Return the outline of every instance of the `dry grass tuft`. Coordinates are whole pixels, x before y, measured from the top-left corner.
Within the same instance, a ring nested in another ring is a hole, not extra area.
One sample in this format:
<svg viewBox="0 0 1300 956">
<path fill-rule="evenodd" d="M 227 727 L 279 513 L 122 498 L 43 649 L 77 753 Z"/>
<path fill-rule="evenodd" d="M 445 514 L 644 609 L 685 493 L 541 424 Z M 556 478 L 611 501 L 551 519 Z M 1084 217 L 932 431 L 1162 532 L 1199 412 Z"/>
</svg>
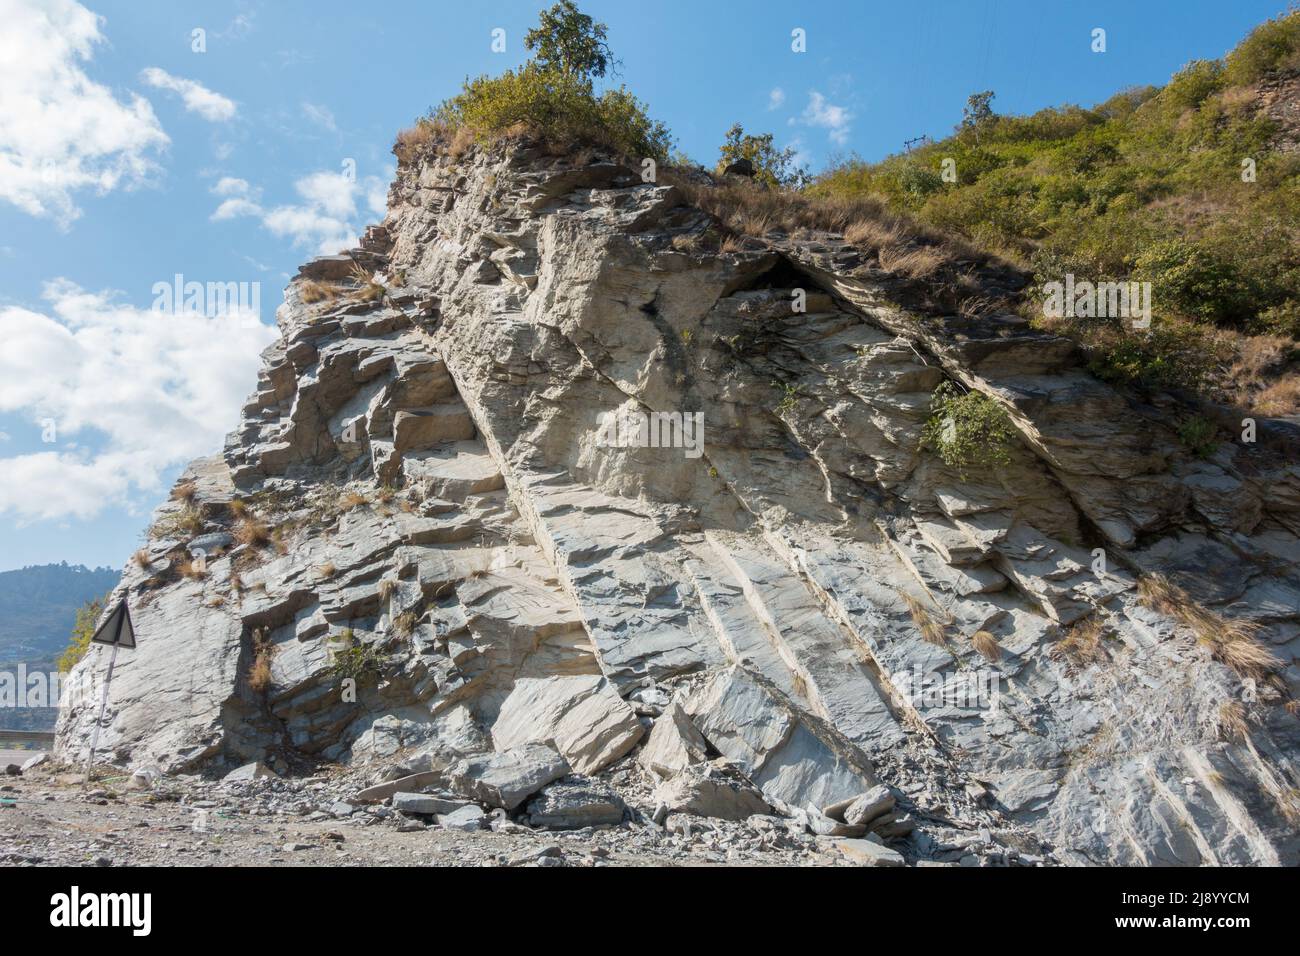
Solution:
<svg viewBox="0 0 1300 956">
<path fill-rule="evenodd" d="M 306 279 L 301 282 L 299 289 L 300 299 L 307 304 L 313 304 L 325 301 L 333 301 L 337 296 L 337 290 L 316 280 Z"/>
<path fill-rule="evenodd" d="M 374 280 L 373 276 L 364 269 L 359 263 L 355 263 L 351 271 L 352 280 L 357 284 L 357 288 L 350 293 L 350 297 L 356 301 L 371 302 L 382 299 L 387 290 L 384 286 Z"/>
<path fill-rule="evenodd" d="M 150 555 L 148 549 L 144 548 L 140 548 L 133 554 L 132 559 L 139 568 L 147 570 L 151 565 Z"/>
<path fill-rule="evenodd" d="M 316 567 L 317 575 L 323 579 L 332 578 L 337 572 L 337 566 L 332 562 L 328 561 Z"/>
<path fill-rule="evenodd" d="M 1238 701 L 1224 701 L 1220 706 L 1218 713 L 1218 720 L 1219 726 L 1226 739 L 1244 739 L 1249 728 L 1245 707 Z"/>
<path fill-rule="evenodd" d="M 982 656 L 991 662 L 997 662 L 1001 656 L 1001 648 L 995 636 L 987 630 L 978 630 L 971 638 L 972 647 Z"/>
<path fill-rule="evenodd" d="M 233 533 L 234 539 L 241 544 L 256 547 L 264 547 L 271 542 L 271 532 L 267 525 L 254 515 L 246 513 L 239 521 Z"/>
<path fill-rule="evenodd" d="M 195 482 L 191 481 L 187 481 L 177 485 L 172 491 L 171 496 L 174 500 L 179 500 L 188 505 L 193 505 L 197 494 L 197 486 Z"/>
<path fill-rule="evenodd" d="M 396 616 L 393 620 L 393 624 L 392 629 L 395 634 L 401 637 L 409 637 L 413 632 L 418 620 L 418 616 L 415 611 L 409 610 Z"/>
<path fill-rule="evenodd" d="M 342 512 L 349 511 L 357 507 L 370 504 L 370 500 L 368 496 L 356 491 L 350 491 L 345 493 L 339 498 L 338 505 L 338 509 Z"/>
<path fill-rule="evenodd" d="M 379 582 L 377 591 L 380 602 L 387 602 L 395 590 L 397 582 L 391 578 L 384 578 Z"/>
<path fill-rule="evenodd" d="M 1073 624 L 1053 646 L 1049 652 L 1052 657 L 1059 660 L 1065 660 L 1080 668 L 1107 661 L 1109 658 L 1102 641 L 1104 631 L 1100 620 L 1094 615 Z"/>
<path fill-rule="evenodd" d="M 1139 581 L 1138 594 L 1143 604 L 1173 619 L 1191 630 L 1199 642 L 1209 648 L 1214 657 L 1244 678 L 1262 679 L 1282 667 L 1282 662 L 1257 637 L 1259 626 L 1250 621 L 1231 620 L 1194 602 L 1185 591 L 1160 573 L 1144 575 Z"/>
<path fill-rule="evenodd" d="M 272 683 L 271 662 L 274 652 L 274 648 L 265 630 L 259 628 L 253 632 L 252 638 L 253 650 L 253 661 L 248 674 L 248 685 L 253 692 L 260 694 L 265 693 L 270 687 Z"/>
<path fill-rule="evenodd" d="M 426 120 L 421 120 L 414 126 L 399 131 L 392 151 L 401 165 L 410 165 L 424 154 L 432 149 L 438 138 L 436 129 L 433 124 Z"/>
<path fill-rule="evenodd" d="M 920 602 L 909 594 L 903 593 L 902 595 L 907 605 L 910 616 L 925 641 L 940 647 L 947 647 L 944 628 Z"/>
<path fill-rule="evenodd" d="M 183 578 L 191 580 L 198 580 L 207 577 L 207 572 L 200 564 L 188 558 L 181 561 L 177 567 L 177 571 Z"/>
</svg>

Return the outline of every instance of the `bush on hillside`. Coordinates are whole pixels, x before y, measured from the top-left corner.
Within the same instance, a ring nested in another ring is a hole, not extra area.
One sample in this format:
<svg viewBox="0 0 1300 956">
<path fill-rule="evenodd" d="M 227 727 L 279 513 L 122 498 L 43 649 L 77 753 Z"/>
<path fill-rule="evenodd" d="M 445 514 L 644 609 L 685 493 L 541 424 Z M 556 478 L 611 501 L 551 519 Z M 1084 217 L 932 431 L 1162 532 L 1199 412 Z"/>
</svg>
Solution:
<svg viewBox="0 0 1300 956">
<path fill-rule="evenodd" d="M 1252 83 L 1271 71 L 1300 69 L 1300 17 L 1293 9 L 1291 13 L 1267 21 L 1255 28 L 1226 59 L 1226 75 L 1231 84 L 1242 85 Z"/>
<path fill-rule="evenodd" d="M 974 468 L 987 468 L 1011 462 L 1010 450 L 1015 432 L 1004 408 L 988 396 L 976 391 L 962 392 L 954 382 L 944 381 L 935 391 L 931 406 L 931 414 L 923 426 L 922 444 L 937 452 L 946 465 L 955 469 L 964 478 L 966 470 Z"/>
<path fill-rule="evenodd" d="M 597 95 L 585 79 L 530 63 L 517 70 L 509 70 L 497 77 L 482 76 L 466 82 L 461 93 L 442 104 L 429 118 L 434 126 L 450 131 L 467 130 L 482 142 L 525 129 L 560 145 L 588 144 L 608 147 L 627 156 L 653 158 L 658 162 L 667 162 L 671 148 L 671 136 L 663 124 L 650 119 L 643 104 L 622 85 Z"/>
</svg>

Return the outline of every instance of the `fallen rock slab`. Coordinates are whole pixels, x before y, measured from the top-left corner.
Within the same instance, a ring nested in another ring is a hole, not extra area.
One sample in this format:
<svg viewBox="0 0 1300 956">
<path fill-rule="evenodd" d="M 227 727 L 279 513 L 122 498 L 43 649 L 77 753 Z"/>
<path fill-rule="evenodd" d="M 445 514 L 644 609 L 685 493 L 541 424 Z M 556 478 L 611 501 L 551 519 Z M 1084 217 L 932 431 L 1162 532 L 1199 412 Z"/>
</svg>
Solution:
<svg viewBox="0 0 1300 956">
<path fill-rule="evenodd" d="M 528 824 L 533 827 L 546 827 L 554 829 L 575 829 L 592 826 L 617 825 L 622 821 L 625 806 L 621 798 L 611 789 L 603 784 L 587 781 L 571 782 L 562 781 L 546 786 L 528 805 Z"/>
<path fill-rule="evenodd" d="M 447 775 L 444 771 L 424 771 L 379 784 L 363 789 L 350 798 L 351 803 L 372 803 L 384 801 L 400 792 L 418 793 L 422 788 L 445 782 Z"/>
<path fill-rule="evenodd" d="M 639 765 L 662 779 L 667 779 L 689 766 L 703 762 L 707 759 L 708 744 L 680 703 L 672 702 L 655 722 L 647 740 L 637 758 Z"/>
<path fill-rule="evenodd" d="M 224 782 L 234 782 L 249 781 L 257 779 L 279 777 L 276 773 L 260 761 L 256 761 L 244 765 L 231 771 L 222 778 Z"/>
<path fill-rule="evenodd" d="M 856 799 L 844 810 L 844 821 L 850 824 L 870 825 L 874 821 L 892 811 L 895 805 L 895 797 L 888 787 L 880 784 Z"/>
<path fill-rule="evenodd" d="M 391 805 L 393 809 L 405 813 L 422 815 L 449 814 L 463 808 L 467 805 L 465 801 L 421 793 L 400 792 L 393 794 Z"/>
<path fill-rule="evenodd" d="M 437 816 L 437 822 L 443 829 L 464 832 L 474 832 L 482 829 L 486 821 L 486 815 L 482 809 L 476 805 L 467 804 L 452 812 Z"/>
<path fill-rule="evenodd" d="M 500 752 L 464 758 L 453 767 L 449 776 L 451 790 L 476 801 L 511 811 L 545 786 L 571 772 L 568 762 L 552 748 L 543 744 L 531 744 Z"/>
<path fill-rule="evenodd" d="M 768 801 L 779 801 L 791 806 L 824 806 L 860 795 L 878 784 L 868 758 L 858 747 L 824 721 L 799 709 L 770 682 L 738 665 L 718 672 L 688 699 L 685 708 L 704 737 L 750 779 Z"/>
<path fill-rule="evenodd" d="M 898 867 L 905 866 L 905 860 L 901 854 L 879 842 L 869 839 L 848 839 L 843 838 L 835 840 L 836 849 L 848 859 L 863 866 L 880 867 Z"/>
<path fill-rule="evenodd" d="M 718 763 L 691 766 L 670 779 L 660 784 L 654 795 L 655 802 L 670 812 L 735 821 L 743 820 L 754 814 L 768 814 L 773 810 L 757 789 L 732 769 Z"/>
</svg>

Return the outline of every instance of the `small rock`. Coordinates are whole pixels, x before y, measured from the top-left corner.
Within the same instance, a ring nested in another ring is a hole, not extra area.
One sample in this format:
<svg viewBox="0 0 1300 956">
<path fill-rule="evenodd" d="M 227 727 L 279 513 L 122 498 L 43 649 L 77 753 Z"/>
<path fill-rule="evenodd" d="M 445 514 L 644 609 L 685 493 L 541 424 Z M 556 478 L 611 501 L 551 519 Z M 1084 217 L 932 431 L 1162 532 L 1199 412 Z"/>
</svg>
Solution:
<svg viewBox="0 0 1300 956">
<path fill-rule="evenodd" d="M 428 794 L 399 792 L 392 796 L 391 806 L 395 810 L 410 814 L 428 815 L 443 814 L 450 814 L 468 805 L 464 799 L 452 799 Z"/>
<path fill-rule="evenodd" d="M 875 820 L 892 811 L 895 805 L 895 797 L 887 786 L 878 785 L 854 800 L 844 811 L 844 822 L 856 825 L 869 825 Z"/>
<path fill-rule="evenodd" d="M 257 779 L 277 776 L 274 771 L 258 760 L 244 765 L 223 776 L 223 782 L 230 782 L 249 781 Z"/>
<path fill-rule="evenodd" d="M 905 860 L 901 854 L 877 841 L 869 839 L 837 839 L 834 844 L 847 859 L 864 866 L 881 867 L 899 867 L 905 865 Z"/>
<path fill-rule="evenodd" d="M 450 813 L 439 815 L 437 819 L 438 824 L 444 829 L 462 832 L 473 832 L 482 829 L 486 818 L 484 811 L 478 805 L 468 804 Z"/>
</svg>

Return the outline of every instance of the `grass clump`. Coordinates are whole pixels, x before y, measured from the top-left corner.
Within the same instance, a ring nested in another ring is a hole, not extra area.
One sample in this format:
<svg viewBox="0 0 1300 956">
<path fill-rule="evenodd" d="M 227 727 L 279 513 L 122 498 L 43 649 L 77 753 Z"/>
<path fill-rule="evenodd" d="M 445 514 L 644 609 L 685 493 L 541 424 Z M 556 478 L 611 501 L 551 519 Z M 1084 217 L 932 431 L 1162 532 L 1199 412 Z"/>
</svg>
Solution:
<svg viewBox="0 0 1300 956">
<path fill-rule="evenodd" d="M 233 532 L 233 536 L 238 543 L 255 547 L 265 547 L 272 541 L 272 535 L 270 529 L 260 518 L 250 513 L 245 513 L 238 521 Z"/>
<path fill-rule="evenodd" d="M 1011 461 L 1010 450 L 1015 433 L 1005 409 L 994 400 L 976 391 L 962 392 L 954 382 L 944 381 L 935 391 L 931 407 L 931 414 L 923 426 L 921 443 L 939 455 L 946 465 L 957 470 L 964 479 L 967 470 L 988 468 L 1007 464 Z"/>
<path fill-rule="evenodd" d="M 1094 615 L 1074 623 L 1052 647 L 1049 653 L 1054 659 L 1066 661 L 1076 667 L 1082 668 L 1107 661 L 1109 657 L 1103 645 L 1103 628 L 1099 619 Z"/>
<path fill-rule="evenodd" d="M 1202 459 L 1209 458 L 1219 445 L 1218 430 L 1214 423 L 1201 416 L 1191 416 L 1178 425 L 1178 435 L 1181 443 L 1195 456 Z"/>
<path fill-rule="evenodd" d="M 1175 620 L 1192 631 L 1198 642 L 1207 647 L 1213 656 L 1243 678 L 1262 680 L 1282 667 L 1282 661 L 1258 639 L 1259 626 L 1252 622 L 1227 619 L 1193 601 L 1185 591 L 1162 574 L 1154 573 L 1143 576 L 1138 583 L 1139 598 L 1144 605 Z"/>
<path fill-rule="evenodd" d="M 972 646 L 976 652 L 990 662 L 997 662 L 1001 657 L 1001 648 L 995 636 L 987 630 L 979 630 L 972 635 L 971 640 Z"/>
<path fill-rule="evenodd" d="M 903 593 L 902 596 L 906 604 L 911 618 L 924 640 L 928 643 L 947 649 L 947 645 L 944 627 L 921 602 L 909 594 Z"/>
<path fill-rule="evenodd" d="M 315 304 L 320 302 L 333 301 L 337 296 L 337 290 L 328 285 L 308 278 L 300 283 L 299 294 L 302 301 L 307 304 Z"/>
<path fill-rule="evenodd" d="M 265 630 L 260 628 L 253 631 L 252 638 L 253 661 L 250 667 L 247 680 L 249 688 L 257 694 L 263 694 L 271 687 L 272 683 L 271 661 L 274 653 L 274 646 Z"/>
<path fill-rule="evenodd" d="M 339 638 L 343 646 L 334 652 L 330 673 L 337 679 L 349 679 L 358 681 L 367 675 L 378 675 L 381 667 L 381 655 L 374 645 L 355 643 L 354 632 L 349 628 L 340 632 Z"/>
</svg>

